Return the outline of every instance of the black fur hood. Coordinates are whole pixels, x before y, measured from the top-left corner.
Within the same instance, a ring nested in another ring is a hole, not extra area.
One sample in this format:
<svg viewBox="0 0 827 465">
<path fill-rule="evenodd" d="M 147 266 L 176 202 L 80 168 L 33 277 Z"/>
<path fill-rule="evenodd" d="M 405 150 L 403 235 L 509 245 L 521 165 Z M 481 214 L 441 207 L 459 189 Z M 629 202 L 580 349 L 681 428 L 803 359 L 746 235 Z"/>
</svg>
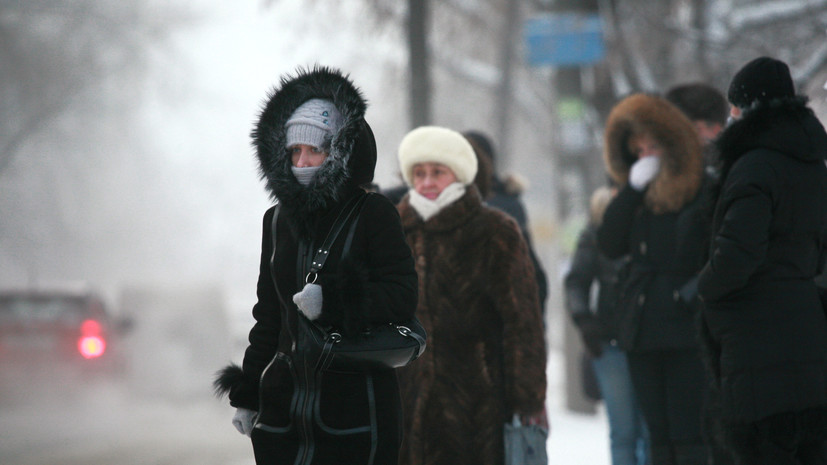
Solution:
<svg viewBox="0 0 827 465">
<path fill-rule="evenodd" d="M 337 70 L 325 67 L 317 66 L 311 69 L 298 69 L 295 76 L 286 76 L 281 79 L 280 85 L 270 92 L 264 104 L 257 124 L 251 134 L 259 163 L 260 174 L 270 195 L 279 201 L 292 219 L 307 224 L 316 213 L 325 211 L 347 195 L 349 191 L 372 181 L 377 157 L 375 141 L 372 131 L 364 119 L 367 103 L 361 92 L 348 77 Z M 329 155 L 309 186 L 302 186 L 291 172 L 292 160 L 287 150 L 285 123 L 300 105 L 314 97 L 332 101 L 343 116 L 343 125 L 332 137 Z"/>
<path fill-rule="evenodd" d="M 742 118 L 732 123 L 720 136 L 716 144 L 720 154 L 721 172 L 721 181 L 725 178 L 733 164 L 746 153 L 755 149 L 767 149 L 783 153 L 791 157 L 805 161 L 827 159 L 827 132 L 807 104 L 808 99 L 803 95 L 794 98 L 780 99 L 760 104 L 745 111 Z"/>
</svg>

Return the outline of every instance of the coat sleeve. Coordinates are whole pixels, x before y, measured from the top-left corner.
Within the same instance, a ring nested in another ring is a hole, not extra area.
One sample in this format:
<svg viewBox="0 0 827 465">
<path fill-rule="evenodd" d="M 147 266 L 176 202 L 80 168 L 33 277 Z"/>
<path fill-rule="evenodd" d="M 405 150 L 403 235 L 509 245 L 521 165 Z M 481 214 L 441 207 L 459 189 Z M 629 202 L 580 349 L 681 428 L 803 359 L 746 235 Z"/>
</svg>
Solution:
<svg viewBox="0 0 827 465">
<path fill-rule="evenodd" d="M 418 279 L 411 251 L 406 241 L 397 208 L 381 195 L 370 195 L 361 214 L 350 255 L 343 257 L 335 277 L 321 282 L 324 295 L 323 316 L 333 323 L 340 322 L 346 332 L 353 333 L 371 324 L 391 322 L 403 322 L 413 317 L 417 306 Z"/>
<path fill-rule="evenodd" d="M 637 191 L 627 184 L 612 200 L 607 207 L 601 224 L 597 231 L 597 240 L 601 251 L 608 257 L 613 259 L 621 257 L 629 253 L 631 228 L 635 218 L 636 211 L 643 203 L 644 193 Z"/>
<path fill-rule="evenodd" d="M 733 166 L 723 186 L 717 208 L 723 209 L 716 214 L 721 218 L 720 223 L 713 235 L 711 252 L 709 260 L 701 272 L 698 281 L 698 292 L 704 301 L 711 302 L 718 300 L 744 287 L 759 266 L 765 261 L 769 240 L 769 233 L 773 209 L 773 185 L 775 185 L 775 173 L 769 165 L 753 157 L 745 156 Z"/>
<path fill-rule="evenodd" d="M 546 386 L 546 355 L 543 324 L 538 297 L 536 280 L 526 244 L 516 224 L 510 221 L 492 235 L 502 242 L 501 246 L 491 246 L 487 249 L 491 255 L 491 290 L 495 308 L 500 311 L 503 321 L 503 363 L 506 403 L 513 413 L 533 414 L 541 411 L 544 407 Z"/>
<path fill-rule="evenodd" d="M 242 407 L 254 410 L 258 410 L 258 381 L 263 370 L 276 353 L 278 344 L 281 321 L 280 315 L 281 309 L 270 269 L 270 262 L 273 251 L 272 234 L 272 224 L 274 208 L 266 212 L 263 221 L 261 251 L 259 273 L 257 284 L 257 301 L 252 310 L 255 323 L 248 336 L 249 344 L 245 352 L 242 366 L 243 384 L 239 388 L 237 393 L 230 392 L 230 404 L 236 407 Z"/>
<path fill-rule="evenodd" d="M 572 260 L 570 268 L 564 279 L 565 302 L 566 308 L 572 317 L 587 314 L 591 312 L 589 303 L 592 284 L 598 274 L 598 253 L 593 232 L 588 227 L 581 232 Z"/>
</svg>

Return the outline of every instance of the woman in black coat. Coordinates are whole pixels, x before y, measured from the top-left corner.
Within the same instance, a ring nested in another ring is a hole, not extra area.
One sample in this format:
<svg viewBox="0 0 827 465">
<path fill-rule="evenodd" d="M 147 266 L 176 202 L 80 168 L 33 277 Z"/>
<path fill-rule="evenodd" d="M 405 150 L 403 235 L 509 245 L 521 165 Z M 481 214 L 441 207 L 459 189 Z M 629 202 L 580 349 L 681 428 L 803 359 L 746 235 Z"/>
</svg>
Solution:
<svg viewBox="0 0 827 465">
<path fill-rule="evenodd" d="M 606 125 L 604 156 L 609 173 L 621 188 L 607 208 L 597 234 L 599 247 L 610 259 L 627 255 L 631 258 L 620 280 L 618 343 L 626 351 L 632 379 L 650 434 L 651 464 L 705 464 L 707 454 L 701 432 L 701 415 L 705 378 L 694 322 L 697 306 L 694 285 L 697 274 L 705 262 L 708 232 L 705 210 L 701 195 L 703 180 L 703 154 L 699 139 L 692 124 L 678 109 L 662 98 L 637 93 L 624 99 L 613 108 Z"/>
<path fill-rule="evenodd" d="M 242 367 L 232 365 L 221 371 L 215 387 L 229 396 L 231 405 L 238 408 L 234 423 L 241 432 L 250 435 L 258 464 L 396 464 L 401 440 L 401 404 L 395 371 L 361 374 L 320 371 L 297 337 L 299 319 L 308 319 L 353 334 L 372 324 L 404 321 L 412 317 L 417 305 L 417 275 L 395 206 L 381 195 L 369 195 L 360 187 L 372 182 L 377 152 L 372 132 L 364 119 L 366 104 L 359 90 L 339 71 L 318 67 L 281 80 L 281 86 L 270 95 L 252 135 L 266 187 L 278 203 L 275 251 L 273 245 L 274 206 L 264 214 L 259 280 L 253 315 L 257 323 L 251 329 Z M 305 270 L 300 266 L 325 239 L 338 215 L 362 196 L 366 196 L 348 254 L 342 256 L 345 233 L 333 244 L 328 260 L 315 281 L 305 279 Z"/>
<path fill-rule="evenodd" d="M 734 78 L 728 96 L 736 119 L 722 134 L 718 142 L 722 166 L 714 217 L 710 260 L 700 275 L 699 292 L 705 304 L 703 314 L 708 336 L 708 356 L 718 393 L 726 440 L 742 464 L 827 464 L 827 320 L 813 279 L 823 267 L 827 244 L 827 135 L 803 97 L 796 97 L 786 64 L 769 58 L 759 58 L 744 67 Z"/>
</svg>

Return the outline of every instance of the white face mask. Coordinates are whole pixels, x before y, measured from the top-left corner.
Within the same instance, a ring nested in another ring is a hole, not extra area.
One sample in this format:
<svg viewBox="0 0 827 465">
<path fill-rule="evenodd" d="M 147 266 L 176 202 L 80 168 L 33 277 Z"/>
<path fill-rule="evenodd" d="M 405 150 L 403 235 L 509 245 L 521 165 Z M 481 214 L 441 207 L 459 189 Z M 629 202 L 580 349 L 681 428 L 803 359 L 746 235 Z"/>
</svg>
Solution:
<svg viewBox="0 0 827 465">
<path fill-rule="evenodd" d="M 292 172 L 300 184 L 304 186 L 308 186 L 315 176 L 320 167 L 316 166 L 314 167 L 305 167 L 301 168 L 295 167 L 291 167 Z"/>
</svg>

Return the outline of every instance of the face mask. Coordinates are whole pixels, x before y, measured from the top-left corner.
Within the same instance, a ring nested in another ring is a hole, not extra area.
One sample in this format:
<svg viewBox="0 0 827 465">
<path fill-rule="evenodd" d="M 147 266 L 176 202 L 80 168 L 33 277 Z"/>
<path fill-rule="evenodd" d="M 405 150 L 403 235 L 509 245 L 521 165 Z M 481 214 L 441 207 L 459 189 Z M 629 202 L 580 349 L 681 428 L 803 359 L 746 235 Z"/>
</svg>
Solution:
<svg viewBox="0 0 827 465">
<path fill-rule="evenodd" d="M 308 186 L 315 176 L 320 167 L 307 167 L 301 168 L 295 167 L 291 167 L 292 172 L 300 184 L 304 186 Z"/>
</svg>

